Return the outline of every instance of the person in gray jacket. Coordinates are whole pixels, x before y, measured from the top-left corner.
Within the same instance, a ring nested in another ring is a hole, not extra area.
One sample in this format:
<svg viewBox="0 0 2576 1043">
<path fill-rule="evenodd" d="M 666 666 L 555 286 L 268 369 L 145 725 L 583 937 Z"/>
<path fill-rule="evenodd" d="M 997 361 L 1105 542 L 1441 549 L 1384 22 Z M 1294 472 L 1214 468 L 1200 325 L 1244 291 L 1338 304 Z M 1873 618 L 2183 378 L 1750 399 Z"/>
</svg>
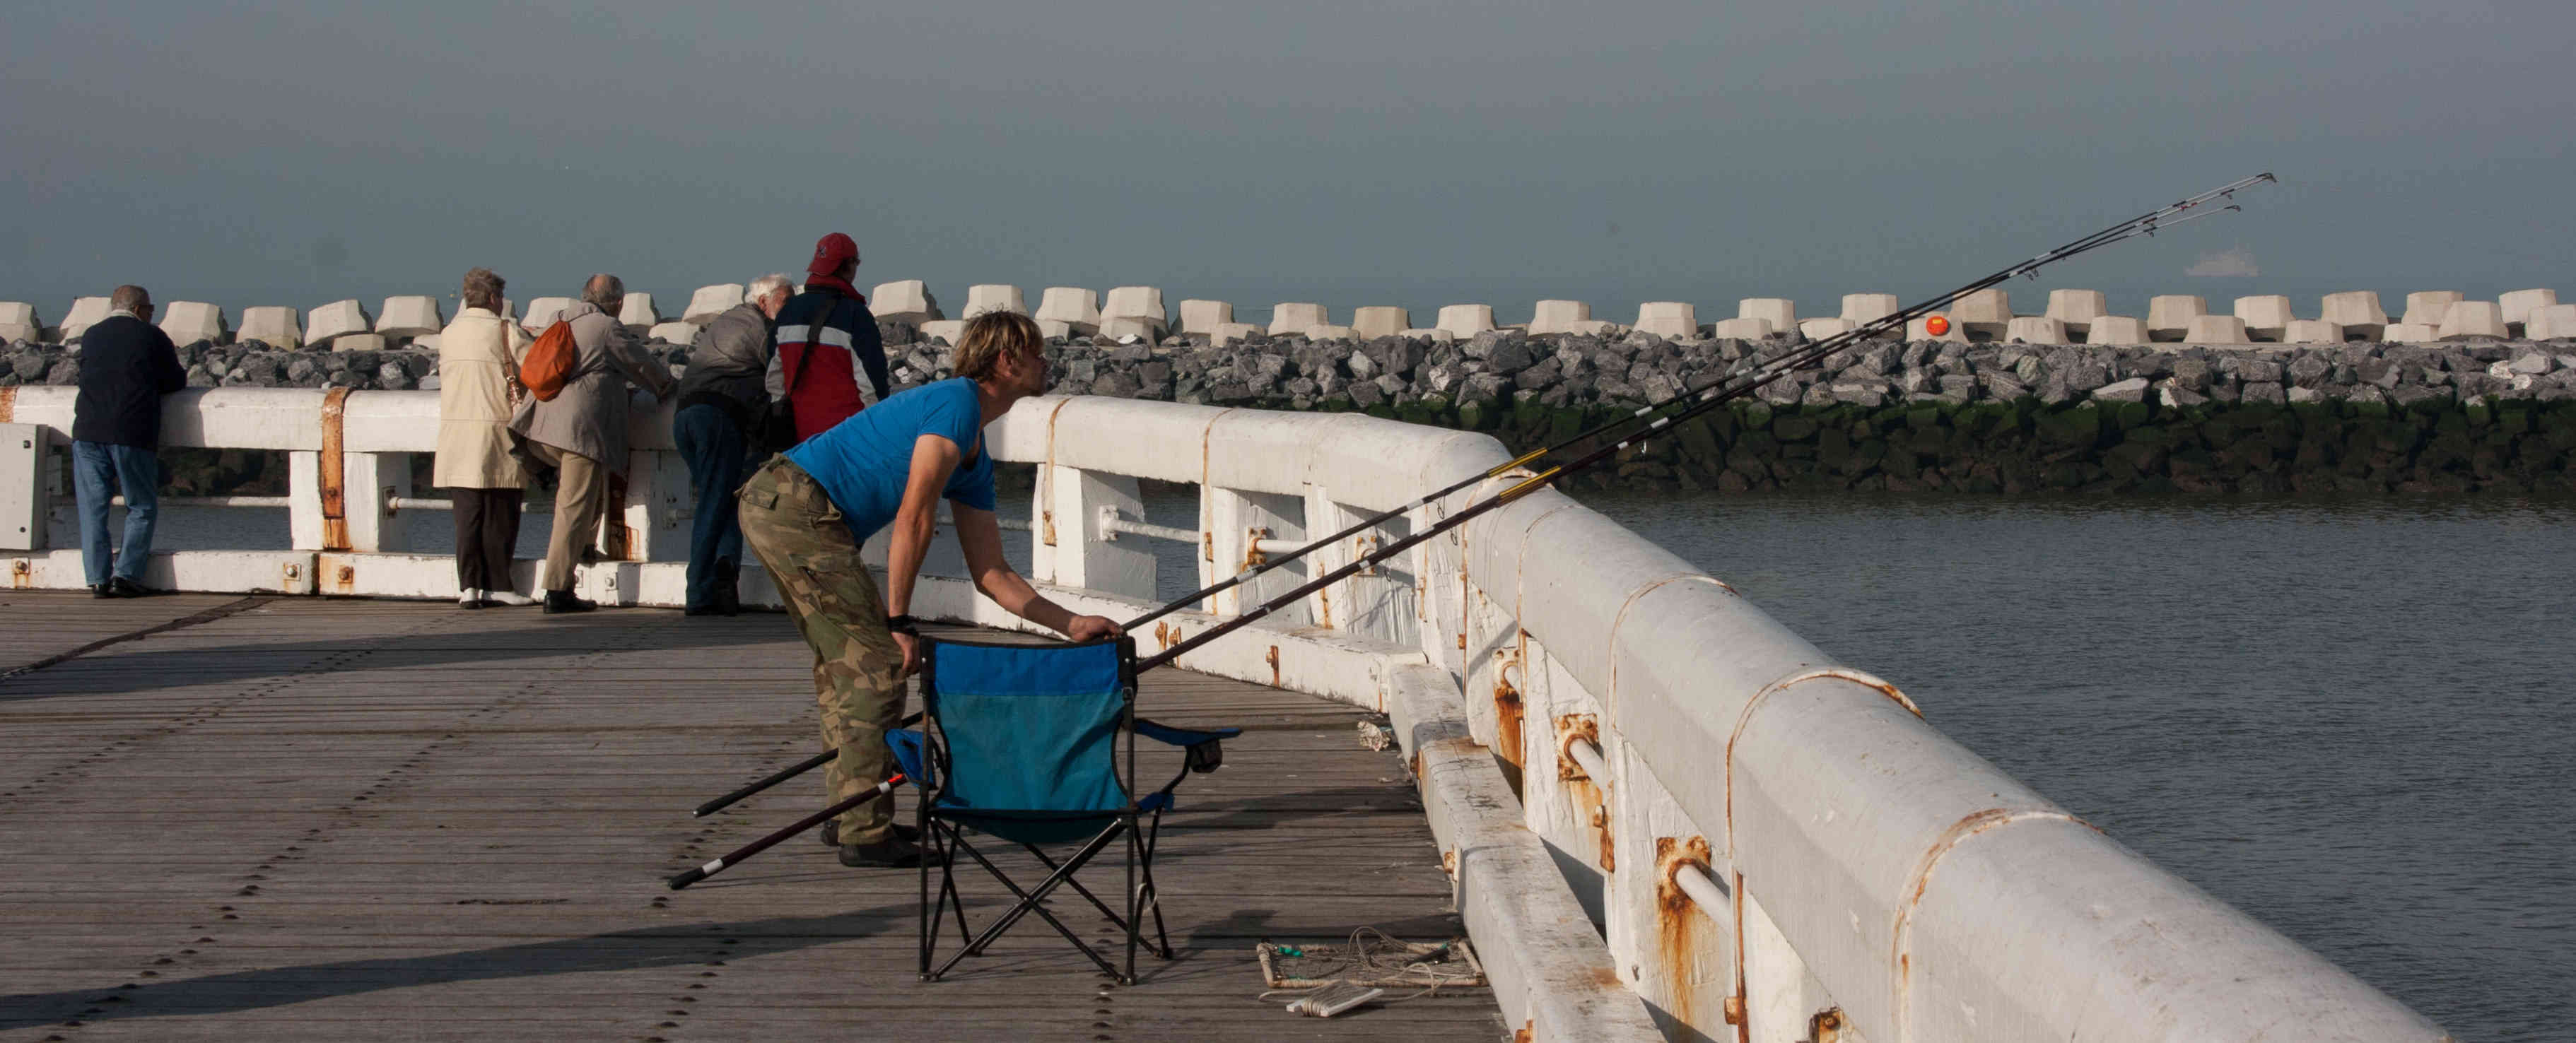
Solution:
<svg viewBox="0 0 2576 1043">
<path fill-rule="evenodd" d="M 751 282 L 744 303 L 717 315 L 693 338 L 673 420 L 673 443 L 689 467 L 696 503 L 687 570 L 686 615 L 739 614 L 737 585 L 742 542 L 734 494 L 748 476 L 749 456 L 758 422 L 770 400 L 763 378 L 774 352 L 773 321 L 793 292 L 791 279 L 782 274 L 769 274 Z"/>
<path fill-rule="evenodd" d="M 597 538 L 611 475 L 622 475 L 628 466 L 629 380 L 642 385 L 658 399 L 672 393 L 674 382 L 666 366 L 644 349 L 616 319 L 625 298 L 621 280 L 602 273 L 587 280 L 580 300 L 562 311 L 558 320 L 569 324 L 578 357 L 558 396 L 541 402 L 532 396 L 519 406 L 510 424 L 519 451 L 534 462 L 558 471 L 557 492 L 550 543 L 540 578 L 546 613 L 590 611 L 597 605 L 573 595 L 575 570 Z"/>
</svg>

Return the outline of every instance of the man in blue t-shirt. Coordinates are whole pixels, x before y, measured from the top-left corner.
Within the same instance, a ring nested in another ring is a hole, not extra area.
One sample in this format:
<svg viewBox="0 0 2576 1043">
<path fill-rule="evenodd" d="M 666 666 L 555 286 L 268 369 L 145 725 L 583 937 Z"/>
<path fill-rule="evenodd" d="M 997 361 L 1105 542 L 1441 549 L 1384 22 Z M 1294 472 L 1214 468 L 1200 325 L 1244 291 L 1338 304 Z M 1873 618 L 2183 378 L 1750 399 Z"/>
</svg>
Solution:
<svg viewBox="0 0 2576 1043">
<path fill-rule="evenodd" d="M 814 654 L 824 742 L 839 754 L 827 767 L 827 794 L 836 805 L 890 777 L 894 762 L 883 735 L 895 726 L 906 693 L 901 679 L 918 665 L 916 635 L 909 608 L 921 564 L 935 531 L 937 500 L 953 503 L 957 536 L 977 589 L 1004 609 L 1080 641 L 1116 636 L 1120 629 L 1105 617 L 1076 615 L 1040 596 L 1005 560 L 995 513 L 994 464 L 981 439 L 984 425 L 1046 386 L 1045 340 L 1026 316 L 996 312 L 971 320 L 960 338 L 953 367 L 960 376 L 888 397 L 765 463 L 740 490 L 738 512 L 744 540 L 767 569 Z M 891 794 L 861 805 L 823 827 L 845 866 L 917 867 L 926 856 L 909 829 L 893 824 Z M 879 529 L 892 530 L 883 598 L 860 558 L 860 546 Z"/>
</svg>

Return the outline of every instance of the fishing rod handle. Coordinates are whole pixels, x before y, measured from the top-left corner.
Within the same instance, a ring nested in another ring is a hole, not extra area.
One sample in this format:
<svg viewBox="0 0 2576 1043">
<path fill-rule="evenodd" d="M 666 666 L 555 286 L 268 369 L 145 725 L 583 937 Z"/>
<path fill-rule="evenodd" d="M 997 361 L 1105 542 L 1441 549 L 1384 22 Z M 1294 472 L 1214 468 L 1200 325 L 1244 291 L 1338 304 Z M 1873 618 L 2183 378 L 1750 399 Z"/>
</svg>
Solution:
<svg viewBox="0 0 2576 1043">
<path fill-rule="evenodd" d="M 680 890 L 743 861 L 777 844 L 840 814 L 889 793 L 906 778 L 899 772 L 867 790 L 824 809 L 701 866 L 670 877 L 666 882 L 671 890 Z"/>
</svg>

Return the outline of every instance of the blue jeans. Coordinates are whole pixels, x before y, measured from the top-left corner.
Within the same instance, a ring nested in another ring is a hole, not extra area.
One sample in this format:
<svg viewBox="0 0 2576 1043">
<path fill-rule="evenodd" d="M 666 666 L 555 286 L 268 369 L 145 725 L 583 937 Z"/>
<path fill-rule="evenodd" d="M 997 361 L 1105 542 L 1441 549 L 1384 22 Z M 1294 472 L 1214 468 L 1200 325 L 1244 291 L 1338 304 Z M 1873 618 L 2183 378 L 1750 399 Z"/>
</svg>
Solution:
<svg viewBox="0 0 2576 1043">
<path fill-rule="evenodd" d="M 93 588 L 108 583 L 111 575 L 108 524 L 111 498 L 121 492 L 128 501 L 122 548 L 113 554 L 113 576 L 139 583 L 149 559 L 157 516 L 157 492 L 161 474 L 155 449 L 75 440 L 72 445 L 74 478 L 86 580 Z"/>
<path fill-rule="evenodd" d="M 718 406 L 700 404 L 680 410 L 674 418 L 673 442 L 690 470 L 696 502 L 687 570 L 686 605 L 691 608 L 716 608 L 718 590 L 731 582 L 740 562 L 742 541 L 735 494 L 747 477 L 749 468 L 746 441 L 732 420 Z"/>
</svg>

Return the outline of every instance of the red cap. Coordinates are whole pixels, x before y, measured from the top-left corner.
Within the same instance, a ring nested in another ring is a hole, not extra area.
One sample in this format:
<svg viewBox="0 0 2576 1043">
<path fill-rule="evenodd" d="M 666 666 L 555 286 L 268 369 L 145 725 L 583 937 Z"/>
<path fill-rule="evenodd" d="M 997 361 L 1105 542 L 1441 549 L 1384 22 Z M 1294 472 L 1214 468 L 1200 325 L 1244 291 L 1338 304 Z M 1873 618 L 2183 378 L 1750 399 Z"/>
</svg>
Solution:
<svg viewBox="0 0 2576 1043">
<path fill-rule="evenodd" d="M 824 236 L 816 242 L 813 260 L 808 265 L 807 273 L 817 275 L 829 275 L 837 272 L 843 264 L 857 261 L 859 255 L 854 241 L 846 234 L 835 232 Z"/>
</svg>

